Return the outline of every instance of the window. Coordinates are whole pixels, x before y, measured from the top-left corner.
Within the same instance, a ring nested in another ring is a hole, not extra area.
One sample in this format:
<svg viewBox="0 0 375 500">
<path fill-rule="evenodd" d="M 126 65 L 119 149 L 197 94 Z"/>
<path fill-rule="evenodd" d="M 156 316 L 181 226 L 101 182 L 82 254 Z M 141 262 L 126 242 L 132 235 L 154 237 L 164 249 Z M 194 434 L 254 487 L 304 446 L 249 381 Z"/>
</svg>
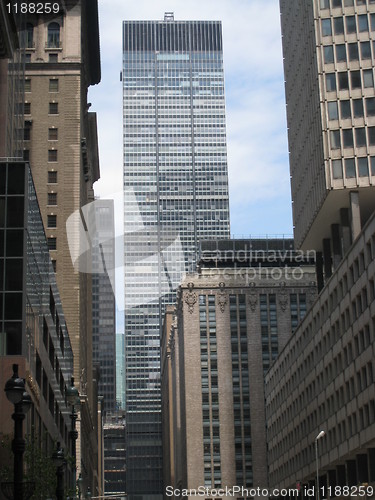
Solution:
<svg viewBox="0 0 375 500">
<path fill-rule="evenodd" d="M 338 118 L 338 109 L 337 102 L 335 101 L 331 102 L 328 102 L 327 104 L 328 110 L 328 114 L 329 120 L 337 120 Z"/>
<path fill-rule="evenodd" d="M 371 170 L 371 175 L 374 176 L 375 176 L 375 156 L 371 156 L 370 158 Z"/>
<path fill-rule="evenodd" d="M 374 31 L 375 29 L 375 14 L 371 13 L 373 14 L 370 14 L 370 19 L 371 31 Z"/>
<path fill-rule="evenodd" d="M 346 62 L 346 49 L 345 44 L 339 44 L 335 46 L 336 56 L 336 61 L 339 62 Z"/>
<path fill-rule="evenodd" d="M 351 82 L 351 87 L 352 89 L 361 88 L 361 79 L 360 72 L 359 70 L 357 71 L 352 71 L 350 72 Z"/>
<path fill-rule="evenodd" d="M 346 178 L 355 178 L 356 176 L 355 167 L 355 163 L 354 158 L 347 158 L 349 159 L 345 159 L 345 174 Z"/>
<path fill-rule="evenodd" d="M 353 137 L 352 128 L 348 129 L 344 129 L 342 130 L 343 140 L 343 144 L 344 148 L 352 148 L 354 145 L 353 141 Z"/>
<path fill-rule="evenodd" d="M 57 183 L 57 171 L 48 171 L 48 183 L 53 183 L 53 184 Z"/>
<path fill-rule="evenodd" d="M 375 127 L 368 127 L 368 133 L 369 145 L 374 146 L 375 144 Z"/>
<path fill-rule="evenodd" d="M 356 27 L 355 16 L 346 16 L 345 20 L 346 26 L 346 30 L 347 34 L 356 33 Z"/>
<path fill-rule="evenodd" d="M 24 88 L 25 92 L 31 92 L 31 80 L 32 79 L 29 78 L 25 79 L 24 84 Z"/>
<path fill-rule="evenodd" d="M 55 215 L 47 215 L 47 227 L 50 228 L 56 228 L 57 226 L 57 216 Z"/>
<path fill-rule="evenodd" d="M 335 91 L 336 89 L 336 84 L 335 73 L 328 73 L 330 74 L 326 74 L 326 89 L 328 92 L 331 91 Z"/>
<path fill-rule="evenodd" d="M 356 146 L 358 147 L 362 147 L 366 146 L 366 139 L 365 128 L 363 127 L 359 128 L 355 128 L 355 136 Z"/>
<path fill-rule="evenodd" d="M 53 149 L 54 150 L 48 150 L 48 161 L 51 162 L 55 162 L 59 161 L 57 159 L 58 157 L 57 150 Z"/>
<path fill-rule="evenodd" d="M 323 37 L 327 36 L 331 36 L 332 34 L 331 20 L 329 19 L 322 19 L 321 21 L 322 31 L 322 35 Z"/>
<path fill-rule="evenodd" d="M 364 116 L 363 105 L 363 103 L 362 99 L 353 99 L 353 114 L 355 118 L 362 117 Z"/>
<path fill-rule="evenodd" d="M 373 96 L 372 98 L 368 98 L 365 100 L 366 112 L 366 116 L 370 117 L 371 116 L 375 116 L 375 99 Z"/>
<path fill-rule="evenodd" d="M 34 46 L 33 36 L 34 28 L 33 24 L 29 23 L 26 23 L 25 38 L 25 48 L 33 48 Z"/>
<path fill-rule="evenodd" d="M 358 6 L 362 5 L 366 5 L 366 0 L 356 0 L 356 5 Z"/>
<path fill-rule="evenodd" d="M 58 129 L 56 128 L 49 128 L 48 133 L 48 140 L 58 140 Z"/>
<path fill-rule="evenodd" d="M 57 238 L 55 237 L 51 237 L 47 238 L 48 249 L 51 250 L 56 250 L 57 248 Z"/>
<path fill-rule="evenodd" d="M 50 48 L 56 48 L 60 47 L 60 26 L 59 24 L 55 22 L 51 22 L 48 26 L 47 46 Z"/>
<path fill-rule="evenodd" d="M 325 64 L 333 63 L 334 62 L 333 49 L 333 45 L 323 46 L 324 54 L 324 60 Z"/>
<path fill-rule="evenodd" d="M 49 114 L 58 114 L 58 103 L 54 102 L 50 102 L 49 105 Z"/>
<path fill-rule="evenodd" d="M 344 33 L 344 29 L 343 18 L 341 17 L 336 17 L 338 18 L 334 18 L 334 31 L 335 35 L 339 35 Z"/>
<path fill-rule="evenodd" d="M 368 21 L 367 14 L 362 14 L 364 15 L 358 15 L 358 31 L 361 32 L 368 31 L 369 27 L 368 25 Z"/>
<path fill-rule="evenodd" d="M 53 270 L 56 274 L 57 264 L 56 259 L 51 259 Z"/>
<path fill-rule="evenodd" d="M 57 205 L 57 193 L 48 193 L 48 205 L 55 206 Z"/>
<path fill-rule="evenodd" d="M 25 102 L 24 105 L 24 114 L 28 115 L 31 114 L 31 103 Z"/>
<path fill-rule="evenodd" d="M 332 170 L 333 178 L 336 179 L 341 179 L 343 178 L 342 167 L 342 163 L 341 159 L 337 160 L 333 160 L 332 163 Z"/>
<path fill-rule="evenodd" d="M 344 72 L 339 72 L 338 75 L 338 86 L 339 90 L 348 90 L 349 88 L 348 75 L 346 71 Z"/>
<path fill-rule="evenodd" d="M 359 157 L 361 158 L 357 158 L 358 169 L 358 173 L 359 177 L 366 177 L 369 175 L 368 166 L 368 162 L 367 157 Z"/>
<path fill-rule="evenodd" d="M 25 161 L 29 161 L 30 159 L 30 150 L 26 149 L 24 149 L 23 152 L 23 160 Z"/>
<path fill-rule="evenodd" d="M 339 149 L 341 145 L 340 142 L 340 131 L 338 130 L 331 130 L 330 133 L 330 137 L 331 149 Z"/>
<path fill-rule="evenodd" d="M 340 0 L 332 0 L 332 7 L 334 8 L 343 6 L 342 5 L 342 1 Z"/>
<path fill-rule="evenodd" d="M 59 80 L 55 78 L 49 80 L 49 92 L 58 92 L 59 88 Z"/>
<path fill-rule="evenodd" d="M 325 9 L 329 8 L 329 0 L 320 0 L 320 7 L 321 9 Z"/>
<path fill-rule="evenodd" d="M 348 44 L 348 48 L 349 60 L 352 61 L 359 60 L 359 56 L 358 47 L 357 43 L 350 43 Z"/>
<path fill-rule="evenodd" d="M 52 63 L 57 63 L 58 61 L 58 54 L 56 53 L 49 53 L 49 62 Z"/>
<path fill-rule="evenodd" d="M 363 70 L 363 83 L 365 88 L 367 88 L 374 87 L 373 70 L 371 69 L 367 70 Z"/>
<path fill-rule="evenodd" d="M 354 4 L 354 0 L 344 0 L 344 4 L 345 8 L 347 6 L 353 6 Z"/>
<path fill-rule="evenodd" d="M 341 119 L 347 119 L 351 118 L 351 114 L 350 101 L 348 100 L 343 100 L 341 101 L 340 102 L 340 109 Z"/>
<path fill-rule="evenodd" d="M 31 128 L 29 126 L 25 126 L 24 131 L 24 137 L 23 137 L 25 141 L 29 141 L 31 137 Z"/>
<path fill-rule="evenodd" d="M 370 42 L 361 42 L 360 44 L 361 58 L 364 59 L 371 59 L 371 49 Z"/>
</svg>

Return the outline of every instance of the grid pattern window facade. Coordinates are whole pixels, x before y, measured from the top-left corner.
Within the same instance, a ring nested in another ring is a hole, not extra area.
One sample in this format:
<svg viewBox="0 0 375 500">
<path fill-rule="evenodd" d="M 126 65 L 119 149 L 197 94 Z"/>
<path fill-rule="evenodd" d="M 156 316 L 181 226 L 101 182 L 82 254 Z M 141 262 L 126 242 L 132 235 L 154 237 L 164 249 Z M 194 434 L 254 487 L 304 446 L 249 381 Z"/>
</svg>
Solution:
<svg viewBox="0 0 375 500">
<path fill-rule="evenodd" d="M 175 291 L 185 273 L 194 270 L 199 240 L 209 238 L 229 238 L 229 211 L 223 67 L 221 39 L 221 24 L 217 22 L 138 22 L 130 21 L 123 24 L 123 95 L 124 185 L 125 279 L 125 328 L 127 435 L 128 444 L 127 485 L 129 494 L 162 494 L 160 362 L 159 342 L 162 317 L 166 306 L 175 302 Z M 153 423 L 149 425 L 153 451 L 148 453 L 149 477 L 144 481 L 144 453 L 140 438 L 146 413 Z"/>
<path fill-rule="evenodd" d="M 199 299 L 200 327 L 201 365 L 202 395 L 203 429 L 204 465 L 204 480 L 205 486 L 212 487 L 219 487 L 221 482 L 220 441 L 220 431 L 219 408 L 217 353 L 215 295 L 201 295 Z"/>
<path fill-rule="evenodd" d="M 291 321 L 292 331 L 294 331 L 300 322 L 304 317 L 306 313 L 306 295 L 301 293 L 297 294 L 290 294 L 290 305 Z"/>
<path fill-rule="evenodd" d="M 263 369 L 265 374 L 270 366 L 273 360 L 277 357 L 278 351 L 277 322 L 277 309 L 276 294 L 260 294 L 260 313 L 261 333 L 262 351 Z"/>
<path fill-rule="evenodd" d="M 236 482 L 237 485 L 253 486 L 252 456 L 251 435 L 250 410 L 249 376 L 248 365 L 247 331 L 246 310 L 246 302 L 245 295 L 241 294 L 239 295 L 230 295 L 230 319 L 232 362 L 233 396 L 234 418 L 235 446 Z"/>
</svg>

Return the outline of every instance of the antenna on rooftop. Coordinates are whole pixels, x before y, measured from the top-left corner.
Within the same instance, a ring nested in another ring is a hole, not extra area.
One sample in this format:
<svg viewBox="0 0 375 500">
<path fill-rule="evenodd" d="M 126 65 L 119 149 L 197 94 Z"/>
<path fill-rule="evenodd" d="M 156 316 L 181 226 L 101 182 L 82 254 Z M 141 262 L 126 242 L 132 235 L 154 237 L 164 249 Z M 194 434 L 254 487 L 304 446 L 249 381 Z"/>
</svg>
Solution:
<svg viewBox="0 0 375 500">
<path fill-rule="evenodd" d="M 164 20 L 165 22 L 169 22 L 174 21 L 174 12 L 165 12 L 164 16 Z"/>
</svg>

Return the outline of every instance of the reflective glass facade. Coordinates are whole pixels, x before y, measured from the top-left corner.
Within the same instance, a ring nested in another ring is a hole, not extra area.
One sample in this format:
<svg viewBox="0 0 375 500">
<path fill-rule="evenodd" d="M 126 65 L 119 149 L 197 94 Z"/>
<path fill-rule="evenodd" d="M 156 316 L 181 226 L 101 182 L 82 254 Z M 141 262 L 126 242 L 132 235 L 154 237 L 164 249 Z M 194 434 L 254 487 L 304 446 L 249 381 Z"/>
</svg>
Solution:
<svg viewBox="0 0 375 500">
<path fill-rule="evenodd" d="M 194 269 L 199 240 L 229 238 L 229 212 L 221 22 L 178 22 L 170 21 L 131 21 L 123 23 L 123 103 L 124 125 L 124 198 L 125 266 L 125 340 L 126 362 L 127 456 L 127 491 L 129 495 L 162 495 L 162 481 L 160 378 L 160 336 L 162 316 L 166 305 L 175 302 L 175 291 L 185 272 Z"/>
</svg>

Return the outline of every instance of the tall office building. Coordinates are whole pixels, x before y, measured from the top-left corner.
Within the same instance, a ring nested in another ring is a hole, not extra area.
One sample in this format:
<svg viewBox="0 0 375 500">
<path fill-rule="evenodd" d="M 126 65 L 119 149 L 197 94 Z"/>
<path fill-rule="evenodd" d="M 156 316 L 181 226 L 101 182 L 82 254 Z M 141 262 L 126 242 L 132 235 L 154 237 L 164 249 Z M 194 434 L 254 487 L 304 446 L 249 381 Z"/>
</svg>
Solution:
<svg viewBox="0 0 375 500">
<path fill-rule="evenodd" d="M 323 255 L 325 277 L 328 278 L 351 244 L 375 208 L 375 97 L 373 61 L 374 57 L 375 4 L 373 0 L 316 0 L 305 2 L 294 0 L 280 0 L 288 126 L 295 240 L 297 247 L 314 248 Z"/>
<path fill-rule="evenodd" d="M 161 408 L 160 393 L 160 335 L 164 306 L 175 301 L 175 290 L 185 271 L 194 269 L 198 242 L 205 238 L 217 239 L 229 237 L 229 214 L 224 90 L 221 23 L 209 21 L 175 21 L 172 13 L 167 13 L 163 21 L 124 21 L 123 28 L 124 199 L 125 265 L 125 336 L 126 368 L 127 454 L 127 492 L 130 497 L 161 496 L 162 488 Z"/>
<path fill-rule="evenodd" d="M 99 394 L 103 397 L 103 414 L 116 410 L 116 334 L 115 297 L 114 290 L 115 282 L 114 271 L 115 267 L 114 226 L 114 207 L 113 200 L 97 199 L 93 204 L 95 221 L 94 225 L 95 229 L 92 258 L 93 262 L 92 293 L 92 310 L 93 317 L 92 321 L 93 331 L 93 362 L 99 364 L 100 372 L 98 387 Z"/>
</svg>

